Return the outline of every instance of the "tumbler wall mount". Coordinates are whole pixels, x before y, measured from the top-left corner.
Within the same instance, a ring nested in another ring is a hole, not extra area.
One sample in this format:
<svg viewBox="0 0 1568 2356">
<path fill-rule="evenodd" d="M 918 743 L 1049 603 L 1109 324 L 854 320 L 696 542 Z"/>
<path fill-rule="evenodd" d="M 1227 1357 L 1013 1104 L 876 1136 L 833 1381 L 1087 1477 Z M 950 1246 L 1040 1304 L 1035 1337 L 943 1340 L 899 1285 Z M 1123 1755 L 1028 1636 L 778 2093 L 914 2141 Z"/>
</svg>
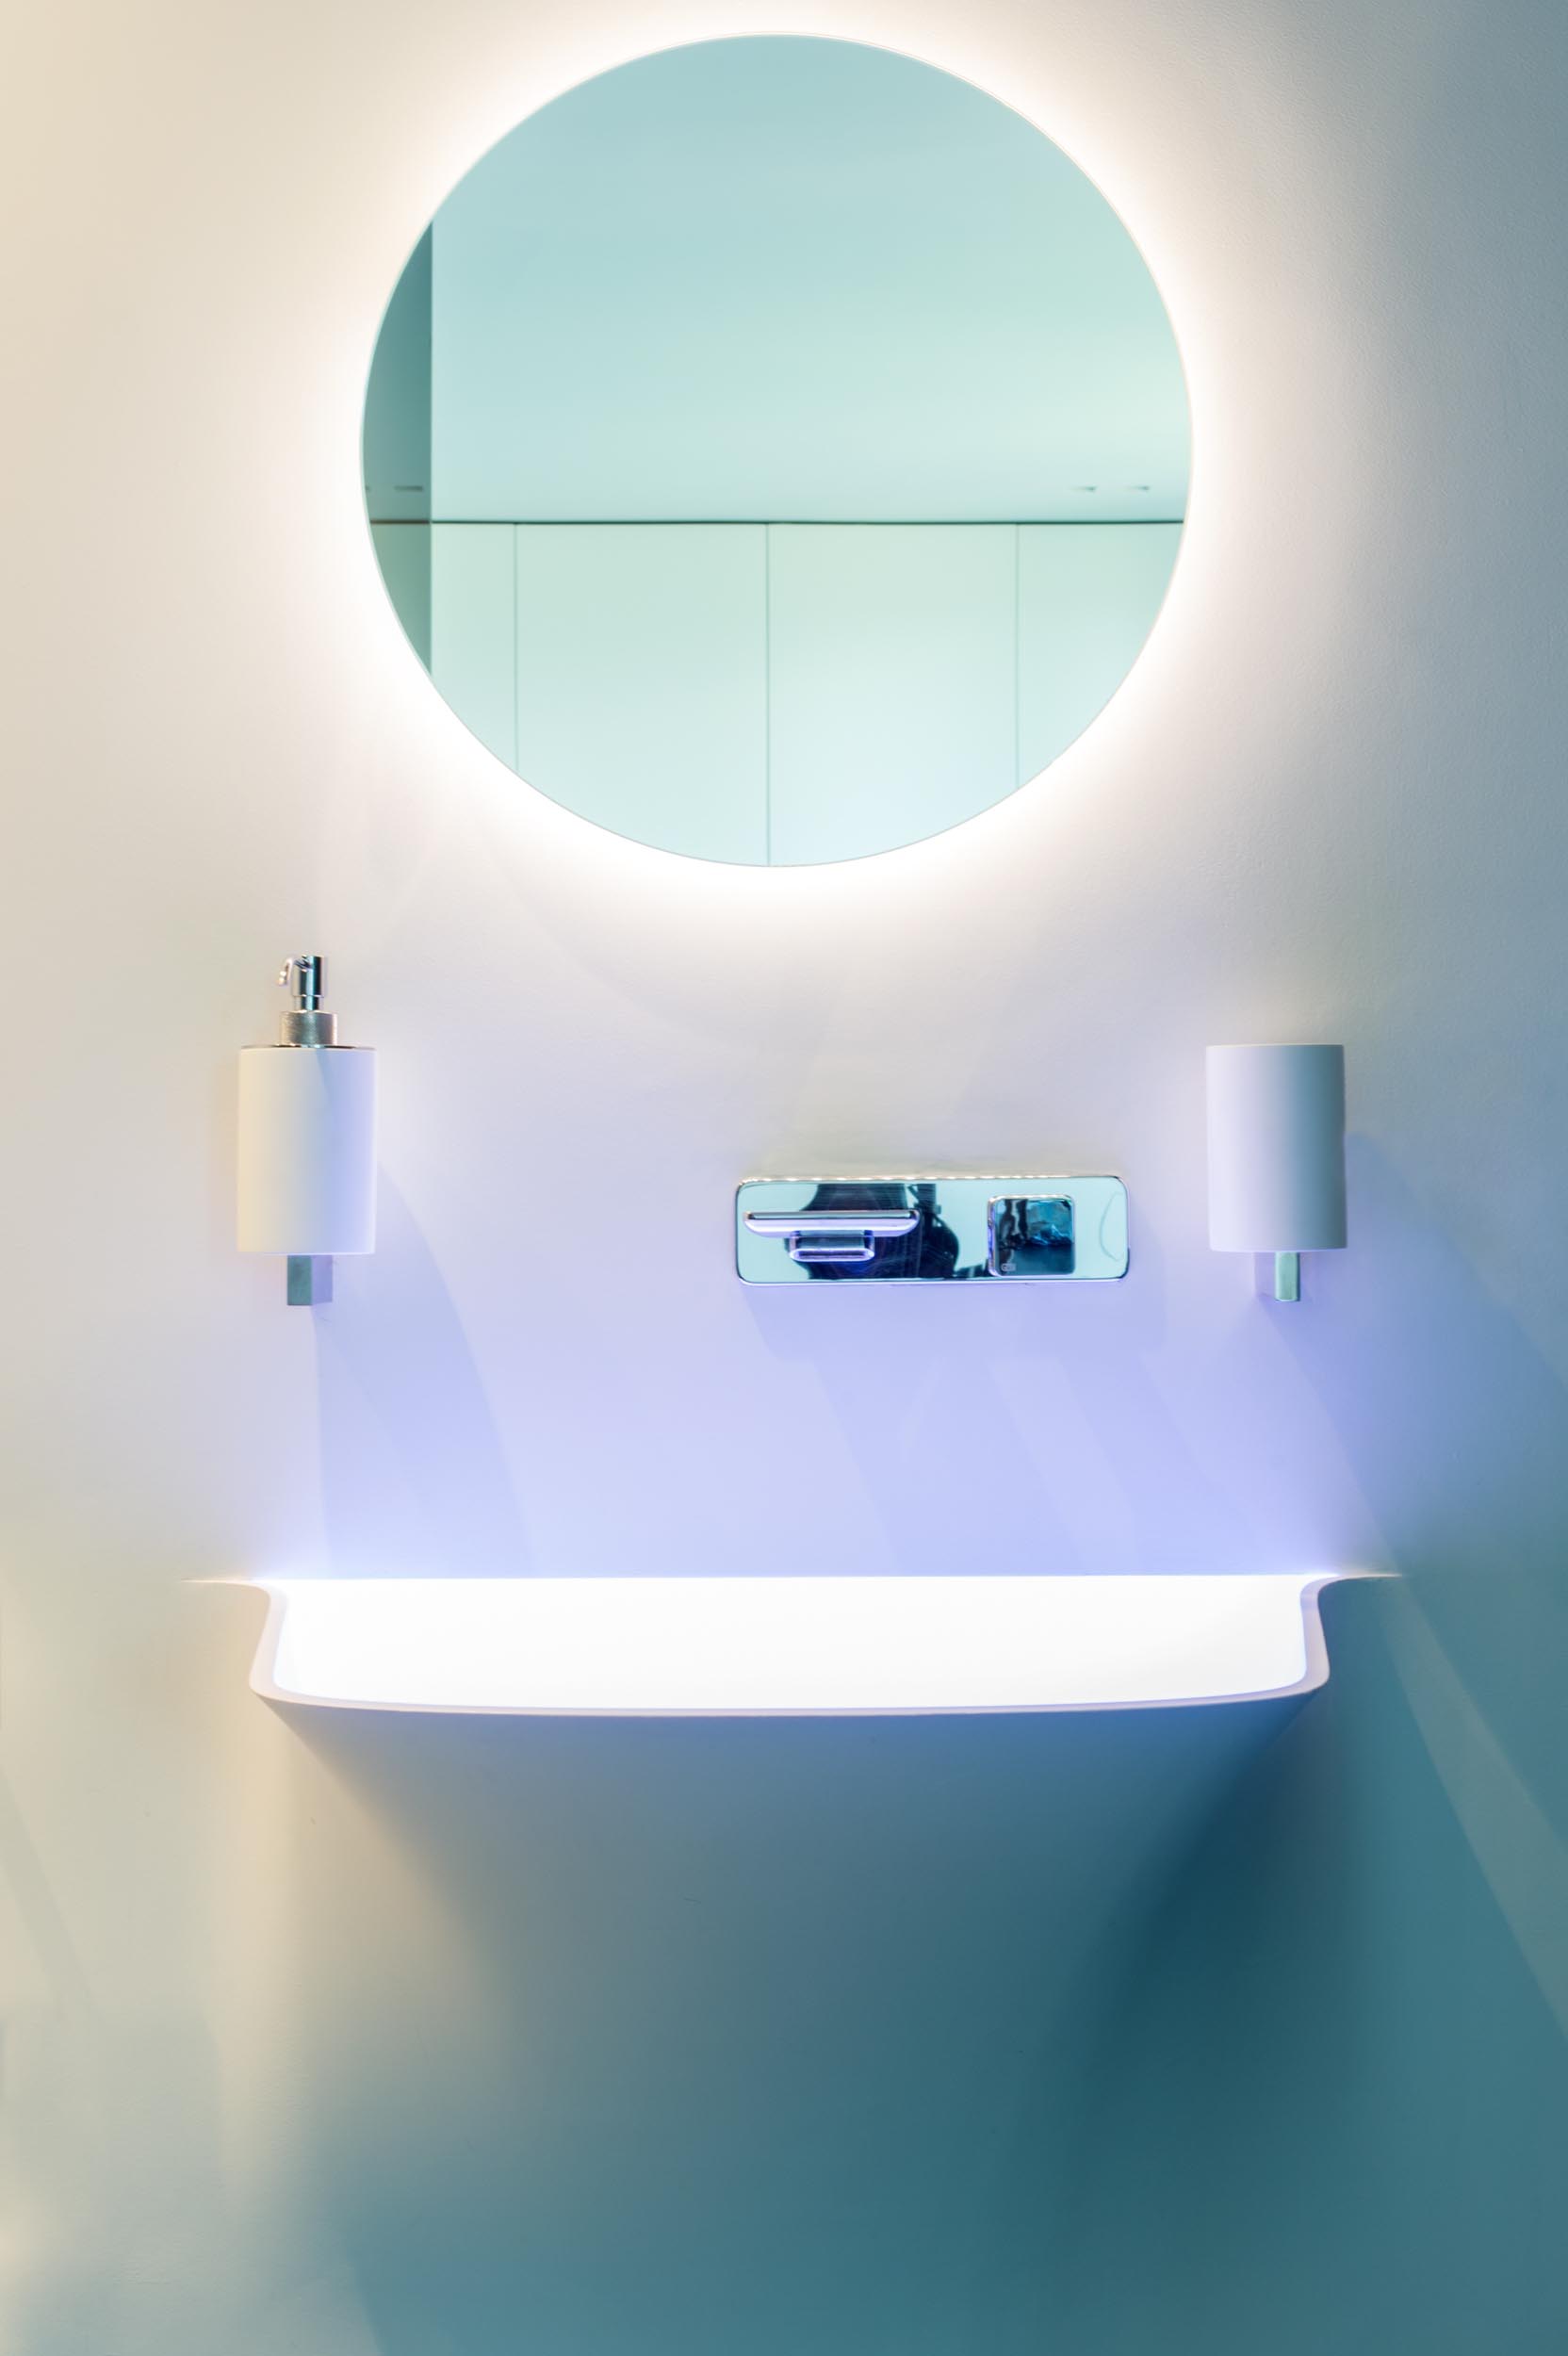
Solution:
<svg viewBox="0 0 1568 2356">
<path fill-rule="evenodd" d="M 1300 1253 L 1343 1248 L 1347 1242 L 1345 1145 L 1345 1054 L 1339 1044 L 1215 1045 L 1207 1050 L 1207 1093 L 1210 1238 L 1212 1249 L 1272 1258 L 1272 1296 L 1282 1303 L 1300 1301 Z"/>
</svg>

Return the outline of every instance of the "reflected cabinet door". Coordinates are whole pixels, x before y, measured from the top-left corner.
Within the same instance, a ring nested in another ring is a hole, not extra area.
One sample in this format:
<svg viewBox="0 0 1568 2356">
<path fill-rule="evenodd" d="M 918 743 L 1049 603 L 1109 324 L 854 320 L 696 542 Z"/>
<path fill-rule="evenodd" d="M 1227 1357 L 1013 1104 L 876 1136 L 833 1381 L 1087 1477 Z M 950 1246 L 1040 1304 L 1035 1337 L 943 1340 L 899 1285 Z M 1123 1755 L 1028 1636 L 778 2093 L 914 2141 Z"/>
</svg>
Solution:
<svg viewBox="0 0 1568 2356">
<path fill-rule="evenodd" d="M 770 532 L 770 859 L 788 864 L 856 858 L 942 831 L 1003 798 L 1015 784 L 1014 659 L 1015 533 L 1012 525 L 776 525 Z"/>
<path fill-rule="evenodd" d="M 432 678 L 439 690 L 481 742 L 511 767 L 517 768 L 514 634 L 514 532 L 505 523 L 440 523 L 431 528 L 430 631 Z"/>
<path fill-rule="evenodd" d="M 671 851 L 742 863 L 766 859 L 765 533 L 762 525 L 609 524 L 520 525 L 516 532 L 516 710 L 521 770 L 547 793 L 605 827 Z"/>
<path fill-rule="evenodd" d="M 1051 524 L 1021 525 L 1019 533 L 1019 783 L 1034 778 L 1086 729 L 1116 693 L 1149 635 L 1169 581 L 1182 528 L 1179 523 Z"/>
</svg>

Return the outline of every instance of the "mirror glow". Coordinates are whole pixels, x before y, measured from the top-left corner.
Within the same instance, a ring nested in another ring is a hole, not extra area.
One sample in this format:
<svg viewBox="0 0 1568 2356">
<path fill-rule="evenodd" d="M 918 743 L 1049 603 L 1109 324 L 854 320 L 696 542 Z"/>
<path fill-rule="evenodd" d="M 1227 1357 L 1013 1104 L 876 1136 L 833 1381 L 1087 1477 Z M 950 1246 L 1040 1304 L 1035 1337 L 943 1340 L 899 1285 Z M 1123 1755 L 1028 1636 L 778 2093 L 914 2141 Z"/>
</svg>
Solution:
<svg viewBox="0 0 1568 2356">
<path fill-rule="evenodd" d="M 1158 291 L 1124 224 L 1075 164 L 1021 116 L 970 84 L 896 53 L 829 39 L 727 39 L 657 53 L 571 90 L 499 140 L 448 197 L 407 265 L 384 319 L 366 397 L 364 481 L 374 545 L 395 609 L 438 690 L 471 730 L 516 774 L 595 823 L 672 852 L 743 863 L 797 864 L 860 857 L 939 833 L 1003 799 L 1045 768 L 1095 718 L 1135 660 L 1166 593 L 1186 509 L 1189 420 L 1180 359 Z"/>
<path fill-rule="evenodd" d="M 829 1714 L 1108 1709 L 1235 1700 L 1311 1691 L 1329 1674 L 1316 1602 L 1321 1575 L 447 1579 L 266 1579 L 270 1612 L 251 1683 L 270 1699 L 375 1709 L 613 1715 Z"/>
</svg>

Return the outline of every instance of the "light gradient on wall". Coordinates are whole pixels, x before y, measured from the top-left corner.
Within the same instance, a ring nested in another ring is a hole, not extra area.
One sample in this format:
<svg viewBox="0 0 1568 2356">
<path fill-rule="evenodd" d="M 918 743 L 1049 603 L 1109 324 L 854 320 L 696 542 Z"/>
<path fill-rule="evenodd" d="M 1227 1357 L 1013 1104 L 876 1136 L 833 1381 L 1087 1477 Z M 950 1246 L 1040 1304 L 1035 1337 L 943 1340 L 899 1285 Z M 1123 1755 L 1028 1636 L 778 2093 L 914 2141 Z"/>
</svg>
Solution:
<svg viewBox="0 0 1568 2356">
<path fill-rule="evenodd" d="M 25 17 L 5 215 L 23 238 L 10 286 L 7 942 L 48 1002 L 8 1032 L 6 1345 L 0 1354 L 7 2328 L 25 2356 L 488 2356 L 520 2342 L 578 2356 L 1003 2356 L 1535 2353 L 1568 2341 L 1557 2187 L 1568 2170 L 1554 1842 L 1568 1818 L 1561 1723 L 1568 1260 L 1551 1252 L 1564 1155 L 1560 526 L 1541 469 L 1560 433 L 1566 26 L 1526 0 L 1481 11 L 1409 0 L 837 4 L 794 20 L 915 50 L 1016 105 L 1086 167 L 1131 225 L 1178 319 L 1194 396 L 1195 494 L 1172 598 L 1125 690 L 1045 779 L 942 841 L 837 869 L 726 869 L 630 844 L 516 787 L 429 692 L 389 609 L 367 537 L 355 455 L 383 295 L 447 188 L 524 113 L 657 37 L 645 8 L 395 1 L 232 15 L 160 0 L 150 9 Z M 298 1726 L 245 1689 L 256 1627 L 208 1574 L 1220 1569 L 1391 1562 L 1405 1582 L 1330 1595 L 1331 1688 L 1298 1710 L 825 1727 Z M 747 1170 L 976 1165 L 1123 1169 L 1138 1227 L 1134 1274 L 1087 1301 L 746 1295 L 728 1266 L 734 1181 Z M 233 1049 L 267 1030 L 279 956 L 316 941 L 334 954 L 346 1032 L 381 1043 L 385 1087 L 382 1233 L 313 1330 L 231 1246 Z M 1348 1043 L 1353 1234 L 1287 1332 L 1206 1246 L 1202 1045 L 1248 1032 Z M 609 1178 L 657 1185 L 657 1252 L 582 1246 Z M 777 27 L 772 9 L 710 0 L 662 20 L 668 39 Z"/>
</svg>

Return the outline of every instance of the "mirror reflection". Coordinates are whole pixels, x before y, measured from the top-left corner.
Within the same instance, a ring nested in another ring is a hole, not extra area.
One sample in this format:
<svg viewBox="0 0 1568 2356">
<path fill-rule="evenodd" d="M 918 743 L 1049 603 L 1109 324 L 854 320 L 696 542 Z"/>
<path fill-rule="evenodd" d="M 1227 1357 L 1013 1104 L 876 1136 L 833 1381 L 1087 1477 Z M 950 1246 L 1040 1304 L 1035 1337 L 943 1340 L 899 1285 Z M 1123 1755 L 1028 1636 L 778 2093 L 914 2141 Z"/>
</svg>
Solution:
<svg viewBox="0 0 1568 2356">
<path fill-rule="evenodd" d="M 642 58 L 570 91 L 502 139 L 449 197 L 407 264 L 382 325 L 367 396 L 363 461 L 372 536 L 393 605 L 437 688 L 464 722 L 521 777 L 596 823 L 666 850 L 731 862 L 794 864 L 861 857 L 936 834 L 989 807 L 1041 772 L 1089 724 L 1135 662 L 1165 594 L 1185 510 L 1189 425 L 1180 361 L 1158 291 L 1123 225 L 1074 163 L 1022 118 L 966 83 L 898 55 L 838 41 L 779 37 L 717 41 Z"/>
</svg>

